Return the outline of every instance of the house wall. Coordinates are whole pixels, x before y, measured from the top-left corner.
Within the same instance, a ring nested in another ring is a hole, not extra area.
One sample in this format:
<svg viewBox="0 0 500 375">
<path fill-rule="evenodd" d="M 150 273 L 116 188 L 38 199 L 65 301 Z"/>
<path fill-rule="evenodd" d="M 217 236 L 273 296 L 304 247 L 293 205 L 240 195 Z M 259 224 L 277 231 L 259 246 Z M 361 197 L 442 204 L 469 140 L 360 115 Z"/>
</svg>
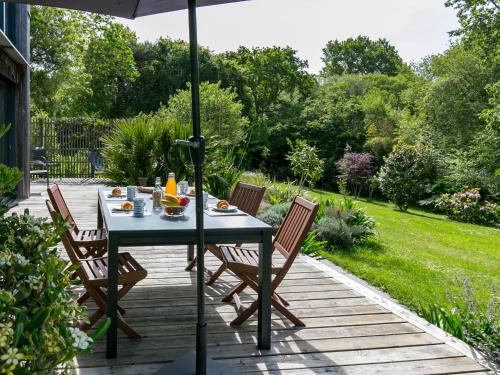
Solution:
<svg viewBox="0 0 500 375">
<path fill-rule="evenodd" d="M 24 177 L 18 188 L 18 198 L 25 198 L 29 196 L 30 188 L 29 160 L 31 155 L 30 138 L 29 99 L 29 9 L 27 5 L 0 2 L 0 123 L 11 123 L 11 129 L 0 141 L 0 162 L 12 166 L 16 166 L 23 171 Z"/>
</svg>

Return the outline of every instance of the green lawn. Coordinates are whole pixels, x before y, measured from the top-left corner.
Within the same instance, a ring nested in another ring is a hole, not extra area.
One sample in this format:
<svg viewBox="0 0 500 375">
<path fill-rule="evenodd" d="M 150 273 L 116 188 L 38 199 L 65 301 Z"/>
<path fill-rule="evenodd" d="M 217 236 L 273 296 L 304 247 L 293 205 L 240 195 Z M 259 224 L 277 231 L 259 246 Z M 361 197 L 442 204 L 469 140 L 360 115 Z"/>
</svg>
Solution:
<svg viewBox="0 0 500 375">
<path fill-rule="evenodd" d="M 436 303 L 443 306 L 450 306 L 445 293 L 447 289 L 456 291 L 454 277 L 466 277 L 474 288 L 480 301 L 487 302 L 493 287 L 500 290 L 500 230 L 474 225 L 450 221 L 443 216 L 430 213 L 416 209 L 411 209 L 406 213 L 399 212 L 389 203 L 359 199 L 359 205 L 376 220 L 378 235 L 374 242 L 349 251 L 337 251 L 323 254 L 329 260 L 386 292 L 403 303 L 415 309 L 420 303 L 425 304 Z M 334 194 L 316 190 L 310 194 L 316 195 L 340 197 Z"/>
</svg>

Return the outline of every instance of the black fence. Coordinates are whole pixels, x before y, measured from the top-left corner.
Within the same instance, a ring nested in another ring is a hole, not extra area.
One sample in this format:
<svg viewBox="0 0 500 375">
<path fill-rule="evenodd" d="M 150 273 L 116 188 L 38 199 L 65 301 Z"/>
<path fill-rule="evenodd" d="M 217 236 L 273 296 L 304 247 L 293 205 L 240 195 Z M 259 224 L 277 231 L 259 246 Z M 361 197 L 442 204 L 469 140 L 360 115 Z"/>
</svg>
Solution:
<svg viewBox="0 0 500 375">
<path fill-rule="evenodd" d="M 46 156 L 50 164 L 49 173 L 50 178 L 95 178 L 95 172 L 89 160 L 89 153 L 95 152 L 99 153 L 103 147 L 101 137 L 110 133 L 114 126 L 114 120 L 103 120 L 87 118 L 45 119 L 40 118 L 32 120 L 31 133 L 32 147 L 41 147 L 45 149 Z"/>
</svg>

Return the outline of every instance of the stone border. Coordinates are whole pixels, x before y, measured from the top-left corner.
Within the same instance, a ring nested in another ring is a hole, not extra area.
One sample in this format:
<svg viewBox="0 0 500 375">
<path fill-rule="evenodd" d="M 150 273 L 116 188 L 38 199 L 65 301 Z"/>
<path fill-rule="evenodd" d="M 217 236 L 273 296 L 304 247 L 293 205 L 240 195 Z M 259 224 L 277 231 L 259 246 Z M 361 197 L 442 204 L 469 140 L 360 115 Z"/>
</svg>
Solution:
<svg viewBox="0 0 500 375">
<path fill-rule="evenodd" d="M 304 261 L 320 270 L 339 281 L 347 285 L 357 292 L 411 323 L 422 330 L 447 344 L 464 355 L 472 359 L 487 369 L 493 371 L 493 374 L 500 374 L 500 370 L 491 363 L 486 360 L 481 353 L 469 345 L 444 331 L 436 326 L 431 324 L 386 294 L 378 290 L 361 279 L 326 260 L 321 261 L 301 254 L 301 257 Z"/>
</svg>

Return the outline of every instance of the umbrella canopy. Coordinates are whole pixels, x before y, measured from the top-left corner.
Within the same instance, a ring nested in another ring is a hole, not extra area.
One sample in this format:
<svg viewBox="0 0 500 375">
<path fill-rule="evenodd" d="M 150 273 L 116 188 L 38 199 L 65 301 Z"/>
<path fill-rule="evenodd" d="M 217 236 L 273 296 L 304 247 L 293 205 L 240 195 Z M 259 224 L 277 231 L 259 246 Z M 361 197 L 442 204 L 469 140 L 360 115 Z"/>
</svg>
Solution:
<svg viewBox="0 0 500 375">
<path fill-rule="evenodd" d="M 85 11 L 114 16 L 132 19 L 138 17 L 180 10 L 187 9 L 188 5 L 187 0 L 7 0 L 8 2 L 48 6 L 70 9 Z M 246 1 L 248 0 L 197 0 L 197 7 L 207 6 L 235 2 Z"/>
</svg>

